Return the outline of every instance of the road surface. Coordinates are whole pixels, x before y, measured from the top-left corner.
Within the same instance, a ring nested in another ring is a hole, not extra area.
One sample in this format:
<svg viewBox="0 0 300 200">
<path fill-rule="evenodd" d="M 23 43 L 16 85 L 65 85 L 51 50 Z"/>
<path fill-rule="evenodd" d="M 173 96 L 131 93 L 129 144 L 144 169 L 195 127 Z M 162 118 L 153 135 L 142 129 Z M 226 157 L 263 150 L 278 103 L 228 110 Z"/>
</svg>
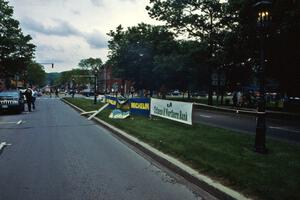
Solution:
<svg viewBox="0 0 300 200">
<path fill-rule="evenodd" d="M 150 161 L 113 136 L 110 132 L 81 116 L 74 110 L 57 99 L 42 98 L 37 100 L 37 110 L 31 113 L 24 113 L 20 115 L 0 115 L 0 143 L 12 144 L 2 150 L 0 156 L 0 200 L 33 200 L 37 199 L 46 200 L 124 200 L 183 200 L 210 199 L 214 198 L 171 172 Z"/>
<path fill-rule="evenodd" d="M 256 116 L 251 116 L 240 114 L 220 112 L 221 111 L 215 111 L 200 109 L 195 109 L 194 114 L 194 122 L 199 123 L 225 128 L 252 134 L 255 134 L 256 126 Z M 300 142 L 300 122 L 296 120 L 295 121 L 291 120 L 287 121 L 288 120 L 282 120 L 268 119 L 268 117 L 266 121 L 267 129 L 267 136 L 288 141 L 295 142 Z"/>
</svg>

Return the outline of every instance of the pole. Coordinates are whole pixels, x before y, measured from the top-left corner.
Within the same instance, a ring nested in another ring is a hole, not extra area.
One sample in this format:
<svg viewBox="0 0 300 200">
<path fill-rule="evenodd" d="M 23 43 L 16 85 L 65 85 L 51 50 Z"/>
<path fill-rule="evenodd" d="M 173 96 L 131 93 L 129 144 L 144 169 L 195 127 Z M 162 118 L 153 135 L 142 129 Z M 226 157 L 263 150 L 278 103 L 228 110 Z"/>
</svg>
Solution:
<svg viewBox="0 0 300 200">
<path fill-rule="evenodd" d="M 94 104 L 97 104 L 97 78 L 96 73 L 94 78 L 96 79 L 94 79 L 95 83 L 94 84 Z"/>
<path fill-rule="evenodd" d="M 260 70 L 259 77 L 260 83 L 259 94 L 259 98 L 257 111 L 256 126 L 255 147 L 255 151 L 262 154 L 267 153 L 266 144 L 265 146 L 266 134 L 266 121 L 265 116 L 266 118 L 265 105 L 265 55 L 265 49 L 264 51 L 265 45 L 265 35 L 261 29 L 260 34 Z"/>
<path fill-rule="evenodd" d="M 213 25 L 213 16 L 211 12 L 210 13 L 210 33 L 209 38 L 210 42 L 209 40 L 210 46 L 210 54 L 211 62 L 209 64 L 209 71 L 208 69 L 209 74 L 208 97 L 208 105 L 213 105 L 213 94 L 212 77 L 212 63 L 214 62 L 213 59 L 214 55 L 213 57 L 213 43 L 212 39 Z"/>
</svg>

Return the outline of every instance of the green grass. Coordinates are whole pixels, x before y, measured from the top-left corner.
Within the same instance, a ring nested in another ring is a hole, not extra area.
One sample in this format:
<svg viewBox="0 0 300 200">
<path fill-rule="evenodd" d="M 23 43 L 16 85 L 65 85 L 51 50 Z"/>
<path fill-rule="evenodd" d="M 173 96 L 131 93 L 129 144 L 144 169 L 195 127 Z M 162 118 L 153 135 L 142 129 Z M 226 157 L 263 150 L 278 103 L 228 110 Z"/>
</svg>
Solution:
<svg viewBox="0 0 300 200">
<path fill-rule="evenodd" d="M 198 124 L 190 126 L 159 118 L 150 119 L 142 117 L 133 117 L 123 120 L 115 120 L 107 118 L 111 110 L 104 110 L 98 117 L 136 137 L 150 144 L 156 148 L 179 159 L 183 162 L 191 166 L 200 172 L 208 175 L 235 189 L 242 191 L 243 193 L 259 199 L 300 199 L 300 145 L 283 142 L 267 138 L 267 146 L 270 152 L 266 155 L 261 155 L 253 152 L 254 136 L 249 135 L 223 129 Z M 93 100 L 67 98 L 67 100 L 87 111 L 98 109 L 101 105 L 93 105 Z"/>
</svg>

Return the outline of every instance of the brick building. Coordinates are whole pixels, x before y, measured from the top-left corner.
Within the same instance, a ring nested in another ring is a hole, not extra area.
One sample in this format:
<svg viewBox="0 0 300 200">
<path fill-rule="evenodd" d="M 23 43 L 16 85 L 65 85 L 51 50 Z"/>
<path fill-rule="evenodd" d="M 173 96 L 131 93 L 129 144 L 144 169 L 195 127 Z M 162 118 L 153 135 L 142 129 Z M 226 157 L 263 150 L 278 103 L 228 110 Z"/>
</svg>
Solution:
<svg viewBox="0 0 300 200">
<path fill-rule="evenodd" d="M 119 78 L 114 77 L 112 73 L 112 67 L 108 65 L 104 65 L 104 66 L 101 72 L 100 73 L 98 83 L 100 92 L 105 93 L 103 92 L 109 93 L 119 91 L 117 92 L 128 94 L 130 93 L 130 90 L 132 85 L 130 81 L 123 80 Z"/>
</svg>

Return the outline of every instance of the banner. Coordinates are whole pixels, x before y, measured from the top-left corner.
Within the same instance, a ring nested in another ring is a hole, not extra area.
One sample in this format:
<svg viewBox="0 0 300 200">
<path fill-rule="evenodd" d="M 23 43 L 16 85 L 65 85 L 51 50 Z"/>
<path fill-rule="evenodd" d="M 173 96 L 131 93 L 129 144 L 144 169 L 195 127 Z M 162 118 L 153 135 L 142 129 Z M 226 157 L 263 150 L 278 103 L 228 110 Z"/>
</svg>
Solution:
<svg viewBox="0 0 300 200">
<path fill-rule="evenodd" d="M 148 116 L 150 115 L 150 99 L 148 98 L 132 98 L 128 101 L 130 101 L 130 110 L 131 114 L 135 115 L 139 115 Z"/>
<path fill-rule="evenodd" d="M 151 115 L 153 115 L 165 118 L 183 123 L 187 124 L 192 125 L 192 115 L 193 103 L 182 102 L 158 99 L 151 98 L 151 112 L 150 110 Z"/>
<path fill-rule="evenodd" d="M 115 109 L 118 108 L 116 109 L 129 110 L 130 108 L 130 107 L 128 99 L 121 99 L 111 96 L 106 95 L 105 98 L 105 103 L 109 103 L 109 106 L 107 106 L 111 109 Z"/>
<path fill-rule="evenodd" d="M 117 104 L 117 98 L 115 97 L 109 96 L 105 96 L 105 99 L 106 103 L 109 103 L 109 106 L 107 106 L 111 109 L 115 109 Z"/>
<path fill-rule="evenodd" d="M 149 116 L 150 114 L 150 99 L 148 98 L 132 98 L 124 100 L 121 100 L 115 97 L 106 95 L 105 98 L 105 102 L 110 104 L 109 105 L 108 107 L 111 109 L 120 109 L 124 111 L 126 111 L 130 110 L 130 114 L 137 115 Z"/>
</svg>

